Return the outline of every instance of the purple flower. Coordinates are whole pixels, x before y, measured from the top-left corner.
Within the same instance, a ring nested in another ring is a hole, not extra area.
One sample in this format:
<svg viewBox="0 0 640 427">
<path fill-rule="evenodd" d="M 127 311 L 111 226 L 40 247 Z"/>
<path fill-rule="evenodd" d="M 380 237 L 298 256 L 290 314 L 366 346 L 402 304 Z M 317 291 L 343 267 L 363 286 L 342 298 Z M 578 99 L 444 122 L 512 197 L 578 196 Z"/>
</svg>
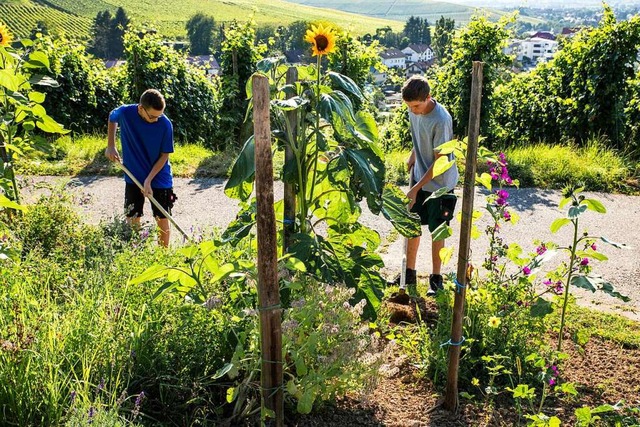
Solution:
<svg viewBox="0 0 640 427">
<path fill-rule="evenodd" d="M 553 370 L 553 375 L 557 375 L 557 372 L 558 370 L 556 365 L 552 365 L 551 368 L 552 372 Z"/>
<path fill-rule="evenodd" d="M 73 404 L 76 398 L 76 392 L 74 391 L 73 390 L 70 394 L 70 403 Z"/>
<path fill-rule="evenodd" d="M 499 206 L 506 206 L 507 204 L 507 200 L 509 196 L 509 193 L 505 190 L 501 189 L 496 191 L 496 194 L 498 197 L 495 203 Z"/>
<path fill-rule="evenodd" d="M 529 266 L 525 266 L 522 270 L 522 271 L 525 275 L 529 275 L 531 274 L 531 270 Z"/>
<path fill-rule="evenodd" d="M 555 286 L 554 290 L 558 295 L 562 294 L 563 290 L 564 290 L 563 283 L 560 281 L 558 281 Z"/>
<path fill-rule="evenodd" d="M 536 251 L 538 255 L 543 255 L 547 250 L 546 246 L 543 244 L 536 248 Z"/>
<path fill-rule="evenodd" d="M 583 258 L 580 263 L 581 266 L 587 266 L 589 263 L 589 259 L 587 258 Z"/>
<path fill-rule="evenodd" d="M 549 380 L 549 384 L 552 388 L 556 383 L 556 380 L 554 378 L 550 378 Z"/>
<path fill-rule="evenodd" d="M 592 243 L 591 248 L 593 251 L 597 251 L 597 247 L 595 243 Z"/>
<path fill-rule="evenodd" d="M 88 415 L 88 424 L 91 424 L 93 421 L 93 417 L 94 417 L 96 412 L 94 407 L 93 406 L 89 408 Z"/>
<path fill-rule="evenodd" d="M 503 213 L 503 217 L 507 223 L 508 222 L 511 220 L 511 215 L 508 210 L 504 210 Z"/>
</svg>

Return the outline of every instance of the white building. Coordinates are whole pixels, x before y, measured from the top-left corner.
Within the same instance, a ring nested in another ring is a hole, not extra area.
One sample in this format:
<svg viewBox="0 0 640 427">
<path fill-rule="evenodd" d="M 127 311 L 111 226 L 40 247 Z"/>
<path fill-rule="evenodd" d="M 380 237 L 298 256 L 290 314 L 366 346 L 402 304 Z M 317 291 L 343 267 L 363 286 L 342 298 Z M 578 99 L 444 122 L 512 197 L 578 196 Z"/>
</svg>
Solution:
<svg viewBox="0 0 640 427">
<path fill-rule="evenodd" d="M 550 40 L 545 38 L 535 37 L 525 40 L 520 43 L 520 47 L 517 54 L 517 59 L 521 62 L 525 57 L 535 63 L 540 60 L 542 61 L 546 61 L 552 58 L 558 48 L 558 42 L 554 40 Z"/>
<path fill-rule="evenodd" d="M 405 54 L 407 62 L 428 62 L 434 58 L 434 53 L 430 46 L 425 44 L 411 44 L 401 51 Z"/>
<path fill-rule="evenodd" d="M 380 54 L 383 64 L 390 68 L 400 68 L 404 69 L 406 65 L 406 59 L 405 54 L 401 51 L 395 48 L 391 48 L 384 51 Z"/>
</svg>

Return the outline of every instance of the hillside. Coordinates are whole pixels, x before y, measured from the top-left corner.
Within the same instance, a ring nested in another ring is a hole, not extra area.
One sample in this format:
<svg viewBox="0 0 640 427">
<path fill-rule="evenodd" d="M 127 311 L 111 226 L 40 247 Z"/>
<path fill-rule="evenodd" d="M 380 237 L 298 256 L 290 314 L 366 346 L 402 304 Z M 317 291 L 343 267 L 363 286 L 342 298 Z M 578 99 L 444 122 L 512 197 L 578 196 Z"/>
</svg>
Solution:
<svg viewBox="0 0 640 427">
<path fill-rule="evenodd" d="M 442 16 L 454 19 L 457 24 L 466 24 L 475 13 L 487 13 L 492 17 L 502 16 L 506 12 L 486 8 L 480 9 L 464 5 L 432 0 L 287 0 L 300 5 L 317 6 L 365 15 L 371 17 L 394 20 L 404 22 L 411 16 L 418 16 L 424 18 L 433 23 Z M 533 23 L 542 22 L 536 19 L 527 17 L 520 17 L 521 20 Z"/>
<path fill-rule="evenodd" d="M 98 11 L 109 10 L 113 12 L 121 5 L 135 22 L 152 24 L 168 37 L 186 37 L 185 22 L 195 13 L 200 12 L 213 16 L 217 22 L 228 21 L 235 19 L 244 20 L 253 15 L 259 25 L 285 25 L 297 20 L 316 21 L 328 21 L 359 34 L 374 32 L 376 28 L 390 26 L 395 30 L 402 30 L 402 24 L 397 21 L 371 17 L 365 17 L 346 12 L 302 5 L 296 5 L 280 0 L 156 0 L 152 2 L 131 0 L 0 0 L 0 10 L 16 7 L 47 8 L 51 14 L 64 14 L 78 20 L 79 24 L 88 29 L 85 23 L 94 18 Z M 11 28 L 18 27 L 23 28 L 26 24 L 26 18 L 15 18 L 16 14 L 11 15 L 0 12 L 1 17 Z M 37 18 L 30 20 L 35 24 Z"/>
<path fill-rule="evenodd" d="M 58 10 L 45 6 L 27 1 L 6 1 L 0 0 L 0 21 L 5 23 L 16 37 L 25 37 L 30 35 L 32 29 L 36 27 L 38 22 L 44 22 L 50 32 L 57 33 L 63 32 L 69 36 L 73 37 L 84 38 L 88 37 L 89 29 L 92 21 L 89 18 Z"/>
</svg>

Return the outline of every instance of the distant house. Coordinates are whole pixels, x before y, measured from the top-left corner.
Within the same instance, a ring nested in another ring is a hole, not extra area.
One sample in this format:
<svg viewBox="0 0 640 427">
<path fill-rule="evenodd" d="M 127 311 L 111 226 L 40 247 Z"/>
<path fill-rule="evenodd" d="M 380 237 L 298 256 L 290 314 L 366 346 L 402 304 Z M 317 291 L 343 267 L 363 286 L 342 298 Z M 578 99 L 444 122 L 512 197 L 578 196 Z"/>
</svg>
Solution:
<svg viewBox="0 0 640 427">
<path fill-rule="evenodd" d="M 107 69 L 124 65 L 127 62 L 124 60 L 106 60 L 104 61 L 105 67 Z"/>
<path fill-rule="evenodd" d="M 208 76 L 212 76 L 219 75 L 221 70 L 218 62 L 213 55 L 200 55 L 196 56 L 191 56 L 186 58 L 187 62 L 192 65 L 203 68 Z"/>
<path fill-rule="evenodd" d="M 426 61 L 414 62 L 407 65 L 405 72 L 406 78 L 410 77 L 414 75 L 425 75 L 426 71 L 433 65 L 434 59 L 430 59 L 432 60 Z"/>
<path fill-rule="evenodd" d="M 531 38 L 540 38 L 548 40 L 556 40 L 556 36 L 552 33 L 548 31 L 538 31 L 531 36 Z"/>
<path fill-rule="evenodd" d="M 576 34 L 579 30 L 579 28 L 572 28 L 564 27 L 561 32 L 561 36 L 562 35 L 566 37 L 571 37 Z"/>
<path fill-rule="evenodd" d="M 400 68 L 404 69 L 406 65 L 406 57 L 403 52 L 396 48 L 391 48 L 384 51 L 380 54 L 383 64 L 390 68 Z"/>
<path fill-rule="evenodd" d="M 554 40 L 550 40 L 545 38 L 533 37 L 529 39 L 521 41 L 519 52 L 517 54 L 517 59 L 521 61 L 525 58 L 527 58 L 534 63 L 541 60 L 545 61 L 551 59 L 558 49 L 558 42 Z"/>
<path fill-rule="evenodd" d="M 426 62 L 432 60 L 434 57 L 434 53 L 430 46 L 425 44 L 412 44 L 401 50 L 405 55 L 407 62 Z"/>
</svg>

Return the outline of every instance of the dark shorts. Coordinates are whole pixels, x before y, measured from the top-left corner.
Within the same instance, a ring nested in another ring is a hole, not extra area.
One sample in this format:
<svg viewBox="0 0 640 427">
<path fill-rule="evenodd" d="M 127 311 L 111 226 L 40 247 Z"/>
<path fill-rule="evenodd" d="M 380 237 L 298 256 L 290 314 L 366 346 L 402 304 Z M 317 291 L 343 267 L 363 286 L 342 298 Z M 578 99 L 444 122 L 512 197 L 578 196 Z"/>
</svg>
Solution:
<svg viewBox="0 0 640 427">
<path fill-rule="evenodd" d="M 125 194 L 125 213 L 128 218 L 141 217 L 143 213 L 145 198 L 141 190 L 134 184 L 126 183 Z M 164 189 L 157 189 L 153 189 L 153 198 L 171 215 L 171 210 L 177 198 L 172 188 Z M 152 203 L 152 210 L 154 218 L 164 219 L 165 215 Z"/>
<path fill-rule="evenodd" d="M 453 217 L 457 198 L 452 191 L 437 198 L 426 200 L 433 193 L 421 190 L 417 193 L 416 202 L 411 209 L 411 212 L 417 213 L 420 217 L 422 225 L 428 225 L 429 230 L 432 234 L 437 227 L 446 222 L 447 226 Z"/>
</svg>

